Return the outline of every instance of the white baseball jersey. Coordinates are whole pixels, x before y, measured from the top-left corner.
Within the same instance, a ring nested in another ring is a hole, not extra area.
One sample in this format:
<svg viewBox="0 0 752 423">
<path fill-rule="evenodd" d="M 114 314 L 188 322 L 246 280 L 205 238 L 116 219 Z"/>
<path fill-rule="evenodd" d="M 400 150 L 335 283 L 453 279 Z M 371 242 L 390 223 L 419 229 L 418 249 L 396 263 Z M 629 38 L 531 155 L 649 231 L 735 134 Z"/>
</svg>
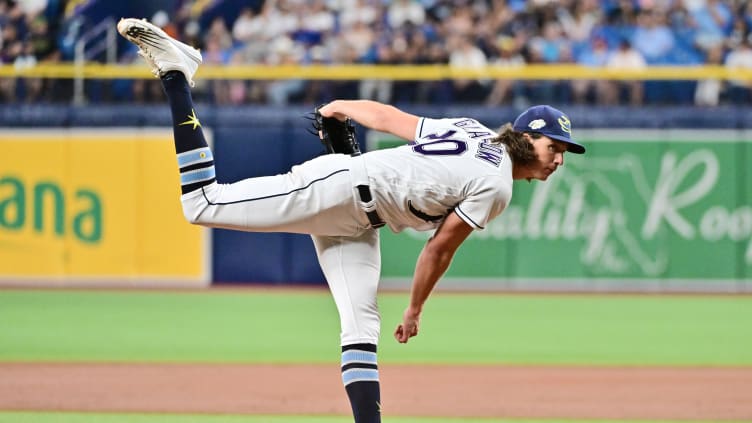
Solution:
<svg viewBox="0 0 752 423">
<path fill-rule="evenodd" d="M 500 214 L 511 200 L 512 192 L 512 165 L 504 145 L 491 142 L 498 134 L 473 119 L 466 118 L 452 119 L 438 119 L 420 118 L 416 131 L 415 142 L 395 148 L 370 152 L 364 155 L 372 193 L 376 199 L 377 211 L 393 231 L 398 232 L 408 227 L 418 230 L 435 229 L 452 210 L 474 229 L 483 229 L 489 221 Z"/>
<path fill-rule="evenodd" d="M 413 143 L 395 148 L 370 152 L 357 157 L 340 154 L 323 155 L 296 166 L 284 174 L 247 179 L 229 184 L 212 183 L 182 196 L 183 211 L 189 221 L 207 226 L 258 232 L 290 232 L 311 234 L 321 266 L 340 313 L 342 345 L 379 342 L 380 321 L 376 299 L 381 266 L 379 231 L 372 228 L 363 207 L 356 186 L 368 183 L 378 215 L 394 232 L 409 228 L 428 230 L 437 228 L 447 215 L 453 211 L 475 229 L 482 229 L 508 205 L 512 195 L 512 164 L 504 146 L 490 142 L 497 134 L 472 119 L 436 119 L 420 118 Z"/>
</svg>

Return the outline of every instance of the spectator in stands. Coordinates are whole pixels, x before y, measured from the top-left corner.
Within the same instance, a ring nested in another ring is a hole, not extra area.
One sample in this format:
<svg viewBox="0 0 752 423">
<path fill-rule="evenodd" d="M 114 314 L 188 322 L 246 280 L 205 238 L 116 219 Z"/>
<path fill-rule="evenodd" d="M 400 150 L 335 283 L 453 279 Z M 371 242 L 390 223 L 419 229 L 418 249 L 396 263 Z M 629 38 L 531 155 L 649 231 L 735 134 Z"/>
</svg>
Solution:
<svg viewBox="0 0 752 423">
<path fill-rule="evenodd" d="M 223 66 L 228 64 L 232 55 L 232 51 L 233 43 L 232 38 L 223 18 L 217 16 L 211 23 L 209 28 L 204 37 L 204 48 L 202 52 L 204 63 L 212 65 L 216 65 Z M 216 104 L 230 104 L 229 80 L 212 80 L 207 82 L 210 92 Z"/>
<path fill-rule="evenodd" d="M 493 84 L 490 92 L 485 101 L 486 105 L 491 106 L 502 105 L 511 95 L 512 101 L 522 108 L 526 105 L 518 103 L 525 103 L 522 84 L 517 79 L 496 79 Z M 498 55 L 491 61 L 491 65 L 503 67 L 515 67 L 525 65 L 525 58 L 520 54 L 520 50 L 514 39 L 510 37 L 503 36 L 498 39 L 497 43 Z"/>
<path fill-rule="evenodd" d="M 572 87 L 573 101 L 578 104 L 581 104 L 593 102 L 601 104 L 614 104 L 615 102 L 611 81 L 601 80 L 576 79 L 571 82 Z M 584 66 L 593 67 L 606 67 L 612 57 L 606 39 L 597 35 L 591 42 L 591 47 L 582 51 L 576 59 L 577 63 Z"/>
<path fill-rule="evenodd" d="M 325 103 L 331 99 L 333 90 L 331 81 L 311 80 L 306 83 L 304 102 L 306 104 L 312 104 L 319 105 Z M 314 65 L 321 65 L 331 63 L 331 58 L 325 46 L 317 45 L 319 46 L 312 46 L 308 51 L 308 62 Z"/>
<path fill-rule="evenodd" d="M 697 27 L 694 40 L 696 45 L 704 51 L 708 50 L 723 43 L 724 38 L 731 32 L 733 21 L 733 13 L 729 5 L 725 2 L 718 0 L 707 0 L 690 10 L 691 15 Z"/>
<path fill-rule="evenodd" d="M 393 81 L 386 79 L 364 79 L 359 82 L 358 87 L 359 98 L 374 100 L 381 102 L 390 102 L 392 94 Z M 371 48 L 372 51 L 367 55 L 371 57 L 366 61 L 371 63 L 385 65 L 395 64 L 396 62 L 394 47 L 396 43 L 398 50 L 405 47 L 399 38 L 392 39 L 388 37 L 379 37 L 373 44 Z"/>
<path fill-rule="evenodd" d="M 277 106 L 283 106 L 288 104 L 293 98 L 302 97 L 305 86 L 305 81 L 301 79 L 279 79 L 281 80 L 269 81 L 267 88 L 267 97 L 268 103 Z M 290 38 L 284 38 L 280 37 L 274 40 L 270 56 L 267 63 L 273 65 L 293 65 L 301 62 L 303 53 L 301 44 L 297 44 Z"/>
<path fill-rule="evenodd" d="M 541 36 L 536 36 L 530 40 L 531 47 L 539 54 L 543 63 L 555 63 L 563 61 L 566 51 L 570 49 L 570 40 L 565 37 L 560 24 L 555 21 L 549 21 L 544 24 Z"/>
<path fill-rule="evenodd" d="M 265 35 L 266 23 L 261 15 L 255 13 L 253 9 L 249 7 L 244 7 L 233 24 L 231 32 L 233 39 L 241 43 L 250 43 L 263 39 Z"/>
<path fill-rule="evenodd" d="M 174 22 L 170 18 L 168 13 L 163 10 L 158 10 L 152 17 L 150 21 L 154 24 L 158 26 L 170 36 L 175 37 L 179 35 L 179 32 Z"/>
<path fill-rule="evenodd" d="M 230 104 L 239 105 L 246 103 L 249 99 L 248 91 L 249 81 L 241 79 L 236 79 L 228 81 L 228 100 Z M 242 51 L 235 51 L 230 58 L 230 66 L 239 65 L 243 65 L 245 60 Z"/>
<path fill-rule="evenodd" d="M 746 28 L 752 29 L 752 2 L 748 1 L 743 1 L 739 13 L 739 17 L 745 24 Z"/>
<path fill-rule="evenodd" d="M 396 29 L 402 28 L 404 25 L 411 24 L 414 26 L 421 26 L 425 21 L 425 10 L 421 4 L 416 0 L 395 0 L 388 6 L 387 13 L 387 21 L 390 27 Z"/>
<path fill-rule="evenodd" d="M 15 63 L 18 58 L 21 54 L 23 50 L 23 43 L 7 36 L 13 33 L 6 30 L 5 34 L 6 38 L 2 55 L 2 62 L 7 63 Z M 15 103 L 17 100 L 17 95 L 18 79 L 10 77 L 8 78 L 0 78 L 0 99 L 7 103 Z"/>
<path fill-rule="evenodd" d="M 335 21 L 334 14 L 328 10 L 323 0 L 313 0 L 302 4 L 297 7 L 299 20 L 298 29 L 291 35 L 294 41 L 307 45 L 313 45 L 322 43 L 323 37 L 333 32 L 335 28 Z"/>
<path fill-rule="evenodd" d="M 713 78 L 698 81 L 694 95 L 694 104 L 700 106 L 714 107 L 718 105 L 720 101 L 720 97 L 723 89 L 723 85 L 720 79 Z M 722 45 L 717 45 L 708 49 L 705 62 L 709 65 L 722 65 L 723 59 L 724 49 Z"/>
<path fill-rule="evenodd" d="M 748 70 L 752 70 L 752 33 L 730 51 L 725 60 L 725 66 L 730 69 L 742 68 Z M 752 103 L 752 81 L 748 79 L 744 80 L 733 79 L 729 81 L 728 92 L 729 101 L 734 104 L 748 104 Z"/>
<path fill-rule="evenodd" d="M 272 36 L 267 30 L 268 26 L 273 26 L 274 22 L 270 20 L 271 10 L 270 6 L 264 6 L 261 12 L 256 13 L 250 8 L 245 8 L 233 24 L 232 29 L 232 33 L 236 46 L 234 54 L 241 56 L 235 59 L 238 63 L 249 64 L 260 64 L 265 62 L 270 53 L 269 51 L 271 43 Z M 258 85 L 253 81 L 249 81 L 250 86 Z M 259 99 L 259 95 L 253 95 L 252 98 Z"/>
<path fill-rule="evenodd" d="M 265 1 L 262 13 L 267 22 L 265 29 L 268 39 L 272 39 L 279 37 L 287 36 L 296 32 L 299 28 L 300 23 L 299 18 L 295 12 L 295 5 L 289 0 L 280 0 L 276 1 Z"/>
<path fill-rule="evenodd" d="M 395 102 L 406 103 L 414 102 L 421 103 L 440 103 L 448 101 L 446 90 L 446 85 L 444 81 L 424 80 L 416 81 L 404 81 L 395 85 L 395 90 L 398 94 L 393 97 Z M 408 63 L 416 65 L 446 64 L 447 58 L 442 46 L 438 46 L 435 40 L 430 39 L 428 34 L 422 30 L 413 31 L 404 56 Z"/>
<path fill-rule="evenodd" d="M 375 41 L 375 34 L 372 28 L 362 20 L 355 20 L 350 24 L 341 28 L 341 33 L 346 34 L 343 40 L 349 48 L 353 50 L 353 54 L 357 62 L 367 61 L 365 59 Z"/>
<path fill-rule="evenodd" d="M 229 56 L 229 51 L 233 46 L 234 42 L 231 34 L 223 17 L 218 16 L 213 19 L 204 37 L 204 44 L 213 43 L 215 48 L 214 54 L 221 52 L 220 54 L 225 57 L 224 62 L 226 63 Z"/>
<path fill-rule="evenodd" d="M 418 61 L 423 59 L 423 50 L 427 48 L 427 40 L 424 33 L 410 24 L 406 25 L 395 34 L 393 46 L 394 62 L 405 65 L 413 65 L 418 63 Z M 417 81 L 396 80 L 392 82 L 392 91 L 391 102 L 396 103 L 409 103 L 415 101 L 417 93 Z"/>
<path fill-rule="evenodd" d="M 481 17 L 478 26 L 483 31 L 486 36 L 496 37 L 497 36 L 512 36 L 512 34 L 509 30 L 509 25 L 517 18 L 516 14 L 506 2 L 493 2 L 491 10 L 485 15 Z"/>
<path fill-rule="evenodd" d="M 18 5 L 8 2 L 0 2 L 0 64 L 12 64 L 21 53 L 23 48 L 19 25 L 19 18 L 23 17 L 23 12 Z M 12 103 L 17 101 L 17 82 L 16 78 L 0 78 L 0 98 L 3 102 Z"/>
<path fill-rule="evenodd" d="M 185 22 L 182 28 L 182 40 L 187 43 L 198 48 L 203 48 L 204 44 L 203 37 L 202 37 L 200 24 L 195 19 L 190 19 Z"/>
<path fill-rule="evenodd" d="M 449 56 L 449 66 L 458 71 L 463 71 L 482 68 L 488 64 L 486 55 L 482 50 L 475 45 L 469 35 L 454 35 L 448 40 L 450 53 Z M 490 81 L 486 79 L 455 79 L 453 82 L 454 96 L 454 100 L 460 102 L 479 102 L 484 100 L 488 94 Z"/>
<path fill-rule="evenodd" d="M 58 54 L 49 31 L 49 26 L 43 13 L 47 4 L 46 0 L 40 1 L 16 2 L 0 2 L 0 63 L 12 64 L 16 69 L 28 69 L 34 67 L 39 63 L 57 59 Z M 0 99 L 9 102 L 23 101 L 28 102 L 40 101 L 44 97 L 51 98 L 54 90 L 44 90 L 45 86 L 50 87 L 54 86 L 51 81 L 38 78 L 5 78 L 0 83 Z"/>
<path fill-rule="evenodd" d="M 601 22 L 602 14 L 597 0 L 576 0 L 571 11 L 566 7 L 559 7 L 557 10 L 557 19 L 561 26 L 564 33 L 572 43 L 575 56 L 579 56 L 580 49 L 586 49 L 590 41 L 593 30 L 598 23 Z"/>
<path fill-rule="evenodd" d="M 529 63 L 540 64 L 552 64 L 572 61 L 571 43 L 565 38 L 560 25 L 556 20 L 549 20 L 543 24 L 542 33 L 540 36 L 536 36 L 529 40 Z M 528 83 L 529 90 L 532 94 L 531 95 L 543 102 L 565 102 L 565 98 L 569 97 L 569 81 L 549 80 L 542 81 L 532 81 Z"/>
<path fill-rule="evenodd" d="M 728 36 L 724 39 L 724 43 L 727 48 L 732 48 L 742 42 L 742 40 L 750 34 L 752 30 L 752 22 L 748 23 L 743 16 L 736 16 L 732 28 Z M 752 13 L 752 7 L 749 8 L 750 13 Z M 750 4 L 752 5 L 752 1 Z"/>
<path fill-rule="evenodd" d="M 665 17 L 655 10 L 645 10 L 638 14 L 637 25 L 632 38 L 632 44 L 637 51 L 641 54 L 648 64 L 663 64 L 675 44 L 674 36 L 665 23 Z"/>
<path fill-rule="evenodd" d="M 22 0 L 16 2 L 24 15 L 30 17 L 34 17 L 38 16 L 43 13 L 46 8 L 48 4 L 48 0 Z"/>
<path fill-rule="evenodd" d="M 712 48 L 710 43 L 705 47 L 701 47 L 697 42 L 698 25 L 688 10 L 685 6 L 685 2 L 674 2 L 666 12 L 666 21 L 668 26 L 673 33 L 677 44 L 674 48 L 674 55 L 679 57 L 675 58 L 686 62 L 689 56 L 694 56 L 701 59 L 706 54 L 707 48 Z"/>
<path fill-rule="evenodd" d="M 618 103 L 624 91 L 630 105 L 640 105 L 643 103 L 644 91 L 644 82 L 640 80 L 620 80 L 618 81 L 608 81 L 607 86 L 607 91 L 601 100 L 605 104 L 614 104 Z M 607 63 L 607 66 L 614 69 L 642 69 L 646 67 L 647 63 L 641 53 L 632 47 L 628 40 L 622 39 L 617 50 L 612 53 Z"/>
<path fill-rule="evenodd" d="M 451 11 L 451 15 L 445 20 L 443 21 L 442 28 L 442 32 L 450 36 L 453 35 L 466 35 L 468 36 L 473 34 L 475 29 L 475 24 L 472 9 L 466 6 L 457 6 Z"/>
<path fill-rule="evenodd" d="M 57 61 L 59 57 L 59 53 L 56 48 L 54 40 L 52 35 L 49 31 L 49 25 L 47 19 L 42 15 L 38 15 L 30 19 L 29 32 L 26 39 L 31 46 L 35 57 L 40 61 Z"/>
<path fill-rule="evenodd" d="M 26 42 L 21 44 L 21 50 L 16 58 L 14 62 L 14 67 L 18 70 L 29 69 L 35 67 L 38 62 L 34 50 L 34 46 L 30 43 Z M 20 84 L 24 92 L 23 96 L 25 102 L 29 103 L 39 101 L 41 97 L 43 85 L 43 80 L 40 78 L 27 78 L 20 81 Z"/>
<path fill-rule="evenodd" d="M 339 23 L 342 28 L 352 27 L 356 22 L 360 22 L 369 27 L 379 21 L 383 15 L 382 4 L 377 0 L 354 0 L 352 1 L 345 2 L 339 14 Z"/>
</svg>

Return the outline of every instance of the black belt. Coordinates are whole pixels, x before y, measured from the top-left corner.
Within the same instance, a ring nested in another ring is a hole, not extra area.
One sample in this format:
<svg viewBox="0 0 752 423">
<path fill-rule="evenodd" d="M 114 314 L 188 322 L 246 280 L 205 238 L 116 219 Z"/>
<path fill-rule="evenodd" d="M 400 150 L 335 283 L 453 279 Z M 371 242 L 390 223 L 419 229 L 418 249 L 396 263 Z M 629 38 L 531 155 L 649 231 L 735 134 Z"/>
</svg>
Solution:
<svg viewBox="0 0 752 423">
<path fill-rule="evenodd" d="M 379 228 L 385 225 L 385 222 L 381 218 L 375 209 L 370 210 L 364 210 L 365 213 L 370 223 L 372 228 Z M 370 189 L 369 185 L 358 185 L 357 187 L 361 202 L 366 203 L 371 203 L 373 200 Z"/>
</svg>

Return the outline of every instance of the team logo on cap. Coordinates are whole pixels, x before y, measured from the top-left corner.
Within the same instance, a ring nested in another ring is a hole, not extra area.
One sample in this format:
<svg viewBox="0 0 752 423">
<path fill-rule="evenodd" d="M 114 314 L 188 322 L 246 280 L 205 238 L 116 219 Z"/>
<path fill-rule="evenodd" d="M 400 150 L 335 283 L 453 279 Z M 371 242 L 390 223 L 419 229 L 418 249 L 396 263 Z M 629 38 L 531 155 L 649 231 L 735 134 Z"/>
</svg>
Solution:
<svg viewBox="0 0 752 423">
<path fill-rule="evenodd" d="M 533 130 L 537 130 L 542 128 L 546 126 L 546 123 L 544 119 L 535 119 L 528 124 L 528 127 L 532 129 Z"/>
<path fill-rule="evenodd" d="M 571 134 L 571 123 L 569 119 L 566 116 L 562 115 L 562 116 L 558 118 L 558 123 L 559 123 L 562 130 L 563 131 L 567 133 Z"/>
</svg>

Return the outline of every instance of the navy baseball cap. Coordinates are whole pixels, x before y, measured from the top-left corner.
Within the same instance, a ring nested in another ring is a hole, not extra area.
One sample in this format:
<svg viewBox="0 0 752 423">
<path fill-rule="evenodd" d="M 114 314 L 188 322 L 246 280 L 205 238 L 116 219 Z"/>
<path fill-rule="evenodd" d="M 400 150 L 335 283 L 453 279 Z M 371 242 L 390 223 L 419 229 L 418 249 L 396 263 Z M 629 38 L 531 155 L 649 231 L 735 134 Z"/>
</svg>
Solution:
<svg viewBox="0 0 752 423">
<path fill-rule="evenodd" d="M 568 117 L 561 111 L 553 107 L 546 105 L 538 105 L 529 108 L 519 115 L 515 120 L 513 124 L 513 130 L 521 132 L 528 132 L 539 133 L 553 139 L 567 143 L 568 147 L 567 151 L 577 154 L 584 154 L 586 150 L 584 146 L 574 141 L 571 137 L 571 123 Z"/>
</svg>

